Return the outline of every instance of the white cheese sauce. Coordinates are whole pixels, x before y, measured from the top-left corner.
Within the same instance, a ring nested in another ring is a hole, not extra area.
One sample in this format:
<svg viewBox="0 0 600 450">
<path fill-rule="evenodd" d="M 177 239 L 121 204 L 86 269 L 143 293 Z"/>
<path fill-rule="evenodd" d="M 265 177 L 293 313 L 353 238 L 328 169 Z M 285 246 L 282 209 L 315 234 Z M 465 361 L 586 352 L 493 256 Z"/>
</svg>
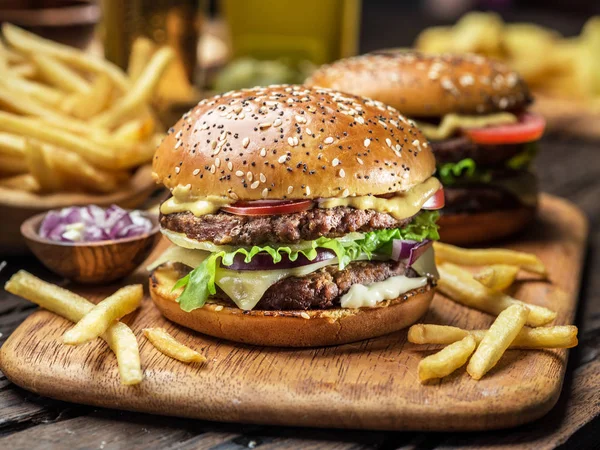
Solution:
<svg viewBox="0 0 600 450">
<path fill-rule="evenodd" d="M 380 301 L 394 299 L 407 292 L 427 285 L 427 277 L 409 278 L 402 275 L 389 278 L 381 282 L 376 282 L 366 286 L 359 284 L 353 285 L 346 294 L 341 297 L 341 307 L 348 308 L 375 307 Z"/>
</svg>

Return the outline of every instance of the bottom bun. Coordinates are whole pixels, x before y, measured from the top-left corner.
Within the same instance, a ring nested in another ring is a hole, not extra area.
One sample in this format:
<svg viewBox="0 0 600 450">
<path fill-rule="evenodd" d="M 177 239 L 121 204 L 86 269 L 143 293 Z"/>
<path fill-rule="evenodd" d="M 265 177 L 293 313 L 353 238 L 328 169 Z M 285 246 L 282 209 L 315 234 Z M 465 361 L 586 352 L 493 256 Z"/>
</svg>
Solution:
<svg viewBox="0 0 600 450">
<path fill-rule="evenodd" d="M 434 289 L 432 285 L 410 291 L 395 299 L 381 302 L 376 308 L 279 311 L 253 310 L 247 311 L 221 303 L 207 303 L 204 307 L 188 312 L 182 311 L 176 301 L 179 291 L 172 292 L 172 287 L 181 274 L 166 264 L 157 268 L 150 276 L 150 289 L 151 297 L 162 314 L 171 321 L 208 335 L 246 344 L 283 347 L 311 347 L 335 345 L 358 341 L 387 334 L 412 325 L 427 311 L 434 294 Z"/>
<path fill-rule="evenodd" d="M 440 236 L 440 240 L 447 243 L 459 245 L 471 245 L 489 242 L 503 238 L 512 235 L 526 227 L 535 217 L 536 211 L 536 207 L 520 207 L 520 208 L 478 213 L 467 213 L 455 214 L 449 213 L 441 215 L 438 221 Z"/>
</svg>

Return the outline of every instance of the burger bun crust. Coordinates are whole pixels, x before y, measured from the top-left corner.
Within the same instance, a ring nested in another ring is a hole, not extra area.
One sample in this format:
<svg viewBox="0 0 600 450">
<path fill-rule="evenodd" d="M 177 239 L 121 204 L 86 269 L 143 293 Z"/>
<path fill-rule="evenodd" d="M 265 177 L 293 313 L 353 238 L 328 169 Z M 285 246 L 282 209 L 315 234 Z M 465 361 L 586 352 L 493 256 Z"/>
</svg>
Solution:
<svg viewBox="0 0 600 450">
<path fill-rule="evenodd" d="M 182 310 L 176 300 L 177 294 L 172 292 L 172 287 L 178 276 L 176 272 L 164 266 L 160 266 L 150 276 L 150 295 L 156 306 L 167 319 L 198 332 L 215 337 L 246 344 L 281 347 L 313 347 L 337 345 L 363 340 L 387 334 L 410 326 L 426 313 L 434 294 L 434 289 L 430 285 L 409 292 L 396 299 L 381 302 L 379 307 L 372 308 L 293 311 L 262 311 L 258 310 L 246 311 L 216 303 L 207 303 L 201 308 L 188 312 Z"/>
</svg>

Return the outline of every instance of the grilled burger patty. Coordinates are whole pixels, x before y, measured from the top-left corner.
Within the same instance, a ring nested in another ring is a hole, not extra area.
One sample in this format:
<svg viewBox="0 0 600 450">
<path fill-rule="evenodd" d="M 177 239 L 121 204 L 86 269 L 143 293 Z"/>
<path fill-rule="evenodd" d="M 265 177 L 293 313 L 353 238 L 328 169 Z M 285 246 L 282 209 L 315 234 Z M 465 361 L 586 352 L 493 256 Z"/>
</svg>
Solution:
<svg viewBox="0 0 600 450">
<path fill-rule="evenodd" d="M 434 141 L 430 143 L 438 165 L 451 162 L 458 162 L 466 158 L 470 158 L 474 160 L 476 164 L 484 166 L 491 166 L 500 165 L 514 156 L 525 151 L 527 144 L 515 144 L 487 145 L 477 144 L 473 142 L 466 136 L 460 136 L 441 141 Z"/>
<path fill-rule="evenodd" d="M 514 194 L 499 187 L 483 184 L 475 184 L 462 187 L 444 187 L 446 205 L 440 212 L 443 216 L 445 214 L 462 213 L 475 213 L 518 208 L 522 206 L 521 202 Z"/>
<path fill-rule="evenodd" d="M 302 277 L 291 277 L 281 280 L 270 287 L 256 306 L 256 310 L 300 310 L 336 308 L 340 306 L 340 298 L 355 284 L 362 284 L 366 285 L 384 280 L 393 276 L 404 275 L 408 277 L 418 277 L 414 270 L 406 267 L 403 262 L 389 261 L 357 261 L 349 264 L 344 269 L 340 270 L 337 265 L 327 266 Z M 175 263 L 175 267 L 180 271 L 183 276 L 192 269 L 180 263 Z M 233 304 L 223 291 L 219 289 L 214 297 Z M 431 285 L 429 284 L 422 289 L 430 289 Z"/>
<path fill-rule="evenodd" d="M 371 210 L 362 210 L 349 207 L 338 207 L 327 209 L 315 208 L 305 211 L 282 215 L 258 216 L 242 216 L 221 212 L 197 217 L 188 212 L 161 215 L 160 220 L 161 226 L 172 231 L 185 234 L 188 238 L 200 241 L 210 241 L 218 245 L 252 246 L 267 243 L 294 243 L 307 240 L 315 240 L 322 236 L 331 237 L 340 237 L 352 232 L 365 232 L 382 229 L 401 228 L 410 223 L 413 218 L 399 220 L 386 213 L 381 213 Z"/>
</svg>

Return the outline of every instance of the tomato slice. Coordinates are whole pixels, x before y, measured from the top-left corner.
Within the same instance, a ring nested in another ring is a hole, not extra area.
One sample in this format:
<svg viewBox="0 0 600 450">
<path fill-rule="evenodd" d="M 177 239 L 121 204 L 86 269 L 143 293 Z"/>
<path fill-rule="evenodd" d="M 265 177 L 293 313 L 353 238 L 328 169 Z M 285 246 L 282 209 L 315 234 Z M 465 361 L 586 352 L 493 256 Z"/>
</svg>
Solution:
<svg viewBox="0 0 600 450">
<path fill-rule="evenodd" d="M 298 201 L 290 200 L 258 200 L 256 201 L 238 202 L 232 205 L 222 207 L 221 210 L 236 215 L 252 216 L 271 215 L 286 214 L 304 211 L 313 207 L 313 201 L 309 200 L 302 200 Z"/>
<path fill-rule="evenodd" d="M 540 115 L 528 112 L 519 116 L 519 122 L 512 124 L 502 125 L 480 128 L 463 129 L 463 131 L 474 143 L 483 144 L 514 144 L 530 142 L 540 139 L 544 131 L 546 123 L 545 119 Z"/>
<path fill-rule="evenodd" d="M 445 205 L 445 197 L 443 188 L 440 188 L 435 194 L 426 201 L 422 207 L 422 209 L 427 210 L 437 210 L 443 208 Z"/>
</svg>

